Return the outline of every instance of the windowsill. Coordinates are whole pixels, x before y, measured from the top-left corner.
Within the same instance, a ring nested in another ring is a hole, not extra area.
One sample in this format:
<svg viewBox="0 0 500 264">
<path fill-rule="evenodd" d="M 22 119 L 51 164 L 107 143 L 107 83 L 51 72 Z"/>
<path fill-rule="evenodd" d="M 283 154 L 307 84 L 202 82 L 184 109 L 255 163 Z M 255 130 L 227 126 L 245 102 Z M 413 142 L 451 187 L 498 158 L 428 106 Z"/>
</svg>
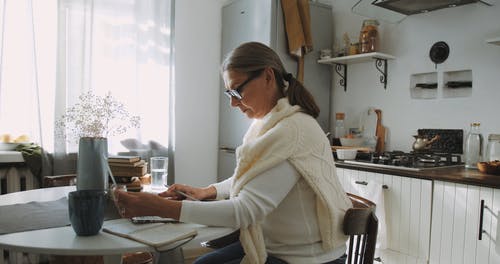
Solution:
<svg viewBox="0 0 500 264">
<path fill-rule="evenodd" d="M 0 163 L 23 163 L 24 161 L 22 154 L 18 151 L 0 151 Z"/>
</svg>

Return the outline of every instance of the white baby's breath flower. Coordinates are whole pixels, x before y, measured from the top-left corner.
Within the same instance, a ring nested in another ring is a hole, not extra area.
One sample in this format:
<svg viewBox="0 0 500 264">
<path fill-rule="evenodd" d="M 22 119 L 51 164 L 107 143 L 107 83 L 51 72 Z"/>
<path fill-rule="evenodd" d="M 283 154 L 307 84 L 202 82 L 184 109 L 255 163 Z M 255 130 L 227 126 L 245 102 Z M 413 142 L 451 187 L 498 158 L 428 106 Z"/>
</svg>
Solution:
<svg viewBox="0 0 500 264">
<path fill-rule="evenodd" d="M 67 135 L 69 139 L 75 139 L 77 142 L 79 138 L 83 137 L 106 138 L 110 136 L 122 134 L 132 127 L 137 128 L 140 126 L 140 116 L 131 116 L 126 109 L 124 104 L 114 99 L 109 92 L 103 97 L 97 96 L 90 91 L 80 95 L 76 104 L 71 107 L 67 108 L 66 112 L 60 119 L 56 121 L 56 127 L 59 135 Z"/>
</svg>

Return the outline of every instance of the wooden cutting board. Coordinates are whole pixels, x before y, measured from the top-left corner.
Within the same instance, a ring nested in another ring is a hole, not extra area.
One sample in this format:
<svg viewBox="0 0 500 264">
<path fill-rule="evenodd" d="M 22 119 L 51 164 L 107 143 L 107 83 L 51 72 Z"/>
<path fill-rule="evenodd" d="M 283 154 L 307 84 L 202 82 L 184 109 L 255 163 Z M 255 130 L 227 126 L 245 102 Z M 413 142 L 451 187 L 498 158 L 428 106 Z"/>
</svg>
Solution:
<svg viewBox="0 0 500 264">
<path fill-rule="evenodd" d="M 380 109 L 376 109 L 375 112 L 377 115 L 377 125 L 376 129 L 377 143 L 375 148 L 375 152 L 377 153 L 381 153 L 385 151 L 385 136 L 386 132 L 385 128 L 382 124 L 382 114 Z"/>
</svg>

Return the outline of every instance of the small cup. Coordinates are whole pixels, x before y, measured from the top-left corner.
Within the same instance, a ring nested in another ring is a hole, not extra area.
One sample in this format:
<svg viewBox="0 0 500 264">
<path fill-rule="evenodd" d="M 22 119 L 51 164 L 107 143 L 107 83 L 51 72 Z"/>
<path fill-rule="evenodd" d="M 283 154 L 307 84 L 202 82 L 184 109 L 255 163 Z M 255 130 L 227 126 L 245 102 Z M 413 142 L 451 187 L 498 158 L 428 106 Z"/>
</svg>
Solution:
<svg viewBox="0 0 500 264">
<path fill-rule="evenodd" d="M 330 49 L 322 49 L 324 50 L 320 50 L 319 54 L 319 58 L 322 59 L 328 59 L 332 57 L 332 50 Z"/>
<path fill-rule="evenodd" d="M 332 50 L 330 49 L 322 49 L 324 50 L 320 50 L 320 59 L 327 59 L 331 57 L 332 55 Z"/>
<path fill-rule="evenodd" d="M 168 173 L 168 157 L 152 157 L 150 161 L 151 177 L 151 187 L 153 190 L 156 189 L 163 189 L 164 187 L 164 179 L 167 177 Z"/>
<path fill-rule="evenodd" d="M 359 44 L 357 43 L 351 43 L 349 49 L 349 55 L 355 55 L 359 53 Z"/>
<path fill-rule="evenodd" d="M 126 184 L 112 184 L 110 187 L 110 191 L 109 191 L 111 199 L 115 202 L 116 202 L 115 191 L 127 191 L 127 187 Z"/>
<path fill-rule="evenodd" d="M 100 230 L 103 224 L 106 200 L 106 192 L 102 190 L 79 190 L 68 193 L 68 208 L 71 225 L 77 235 L 82 236 L 89 236 L 96 235 Z"/>
</svg>

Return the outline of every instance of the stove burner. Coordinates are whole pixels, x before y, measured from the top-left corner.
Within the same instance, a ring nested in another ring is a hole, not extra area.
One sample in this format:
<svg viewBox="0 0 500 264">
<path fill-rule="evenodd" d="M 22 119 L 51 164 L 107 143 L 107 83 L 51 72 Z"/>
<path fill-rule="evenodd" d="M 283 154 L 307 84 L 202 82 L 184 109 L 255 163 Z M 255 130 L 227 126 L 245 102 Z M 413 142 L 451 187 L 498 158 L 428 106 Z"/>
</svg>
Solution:
<svg viewBox="0 0 500 264">
<path fill-rule="evenodd" d="M 410 168 L 417 170 L 422 169 L 440 168 L 454 166 L 459 166 L 463 165 L 461 161 L 461 156 L 457 154 L 445 153 L 416 152 L 415 152 L 391 151 L 378 154 L 373 154 L 369 161 L 359 161 L 367 164 L 375 164 L 379 167 L 387 167 Z"/>
<path fill-rule="evenodd" d="M 422 155 L 424 156 L 419 156 L 417 157 L 419 162 L 428 163 L 438 163 L 441 159 L 441 157 L 440 156 L 426 155 Z"/>
</svg>

